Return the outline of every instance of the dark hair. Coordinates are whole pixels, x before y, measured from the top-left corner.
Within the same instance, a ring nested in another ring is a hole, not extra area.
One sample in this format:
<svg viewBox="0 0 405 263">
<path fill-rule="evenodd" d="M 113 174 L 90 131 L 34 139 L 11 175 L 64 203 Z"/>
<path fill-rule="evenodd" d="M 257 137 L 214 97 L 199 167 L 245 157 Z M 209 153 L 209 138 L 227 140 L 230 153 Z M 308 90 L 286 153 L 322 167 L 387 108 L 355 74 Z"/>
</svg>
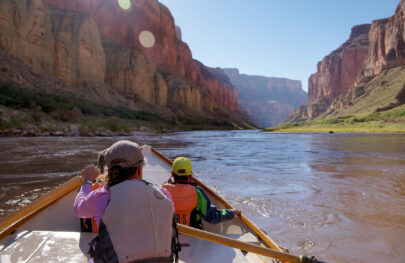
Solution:
<svg viewBox="0 0 405 263">
<path fill-rule="evenodd" d="M 137 171 L 138 167 L 124 168 L 118 165 L 115 165 L 108 169 L 108 173 L 107 176 L 106 175 L 104 184 L 110 187 L 114 185 L 118 184 L 128 179 L 129 176 L 135 174 Z"/>
<path fill-rule="evenodd" d="M 103 172 L 104 174 L 105 158 L 105 154 L 107 150 L 107 149 L 99 153 L 98 158 L 98 166 L 102 174 Z"/>
<path fill-rule="evenodd" d="M 180 176 L 176 174 L 173 174 L 174 181 L 177 182 L 175 181 L 180 182 L 188 182 L 190 180 L 190 176 Z"/>
</svg>

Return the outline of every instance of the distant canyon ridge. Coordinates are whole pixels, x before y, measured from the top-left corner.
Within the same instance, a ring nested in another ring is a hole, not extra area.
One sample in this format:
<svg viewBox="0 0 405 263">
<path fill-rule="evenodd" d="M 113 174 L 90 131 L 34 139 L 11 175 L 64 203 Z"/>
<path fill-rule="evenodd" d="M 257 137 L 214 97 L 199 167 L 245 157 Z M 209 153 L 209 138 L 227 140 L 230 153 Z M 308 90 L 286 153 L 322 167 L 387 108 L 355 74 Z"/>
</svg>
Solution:
<svg viewBox="0 0 405 263">
<path fill-rule="evenodd" d="M 306 105 L 300 107 L 288 117 L 286 123 L 346 116 L 357 114 L 369 114 L 375 112 L 387 110 L 403 105 L 405 100 L 405 0 L 401 0 L 396 9 L 395 13 L 392 17 L 376 20 L 369 24 L 358 25 L 353 27 L 348 40 L 318 63 L 316 73 L 310 76 L 308 84 L 308 100 Z"/>
<path fill-rule="evenodd" d="M 231 73 L 234 71 L 207 67 L 192 57 L 191 51 L 186 43 L 182 41 L 180 28 L 175 25 L 174 19 L 168 8 L 156 0 L 142 0 L 132 1 L 131 9 L 125 10 L 119 6 L 118 1 L 104 0 L 5 0 L 0 2 L 0 82 L 12 81 L 22 86 L 47 92 L 83 98 L 93 102 L 151 112 L 170 118 L 180 116 L 198 117 L 229 120 L 242 126 L 250 121 L 246 114 L 256 121 L 258 125 L 265 126 L 278 123 L 296 108 L 303 101 L 297 97 L 306 96 L 302 91 L 298 82 L 273 79 L 247 80 L 245 76 Z M 263 95 L 267 87 L 272 95 Z M 295 92 L 293 101 L 287 100 Z"/>
<path fill-rule="evenodd" d="M 282 78 L 269 77 L 240 74 L 238 69 L 234 68 L 233 69 L 227 68 L 223 70 L 229 78 L 232 84 L 238 88 L 239 108 L 253 120 L 262 127 L 269 127 L 277 125 L 283 121 L 300 106 L 306 103 L 307 97 L 307 93 L 303 90 L 301 81 Z"/>
</svg>

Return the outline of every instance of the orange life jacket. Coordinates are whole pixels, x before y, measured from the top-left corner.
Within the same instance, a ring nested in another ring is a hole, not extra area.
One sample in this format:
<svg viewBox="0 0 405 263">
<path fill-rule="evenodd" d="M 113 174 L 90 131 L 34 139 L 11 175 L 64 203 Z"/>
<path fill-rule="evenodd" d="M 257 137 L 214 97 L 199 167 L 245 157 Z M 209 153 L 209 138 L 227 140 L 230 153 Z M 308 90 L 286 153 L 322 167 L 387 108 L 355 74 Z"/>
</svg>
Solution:
<svg viewBox="0 0 405 263">
<path fill-rule="evenodd" d="M 177 223 L 186 225 L 190 225 L 190 216 L 192 211 L 196 208 L 198 199 L 197 193 L 195 187 L 191 185 L 187 184 L 164 184 L 162 187 L 168 190 L 172 196 L 175 208 L 176 215 L 176 219 Z"/>
</svg>

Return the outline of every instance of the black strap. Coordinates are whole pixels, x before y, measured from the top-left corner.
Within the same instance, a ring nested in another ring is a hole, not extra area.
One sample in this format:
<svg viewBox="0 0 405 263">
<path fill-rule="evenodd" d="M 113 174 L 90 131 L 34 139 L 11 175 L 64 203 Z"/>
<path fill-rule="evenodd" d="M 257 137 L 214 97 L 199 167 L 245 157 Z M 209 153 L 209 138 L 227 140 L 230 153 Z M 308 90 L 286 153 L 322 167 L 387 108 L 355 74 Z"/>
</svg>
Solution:
<svg viewBox="0 0 405 263">
<path fill-rule="evenodd" d="M 168 258 L 163 257 L 159 258 L 150 258 L 139 260 L 131 261 L 127 263 L 171 263 L 173 262 L 171 258 Z"/>
<path fill-rule="evenodd" d="M 81 232 L 91 232 L 93 231 L 92 226 L 92 222 L 91 218 L 80 218 L 80 226 Z"/>
<path fill-rule="evenodd" d="M 174 230 L 172 241 L 172 258 L 174 255 L 175 259 L 175 263 L 178 263 L 179 258 L 178 254 L 181 250 L 181 245 L 179 239 L 177 226 L 176 219 L 176 214 L 174 214 L 172 222 L 173 232 Z"/>
<path fill-rule="evenodd" d="M 145 180 L 140 180 L 143 182 L 147 185 L 148 185 L 152 184 L 150 183 Z"/>
<path fill-rule="evenodd" d="M 93 258 L 95 254 L 95 247 L 97 243 L 100 239 L 98 235 L 96 237 L 92 239 L 92 241 L 88 244 L 89 246 L 89 251 L 86 253 L 89 254 L 91 258 Z"/>
<path fill-rule="evenodd" d="M 202 219 L 202 215 L 201 211 L 197 211 L 197 210 L 198 209 L 194 208 L 191 213 L 190 216 L 190 225 L 191 227 L 203 230 Z M 199 215 L 199 219 L 197 221 L 197 215 Z"/>
<path fill-rule="evenodd" d="M 88 254 L 89 253 L 95 263 L 118 263 L 118 258 L 115 252 L 113 245 L 106 227 L 102 220 L 101 220 L 99 228 L 99 232 L 97 236 L 89 243 L 90 247 Z"/>
</svg>

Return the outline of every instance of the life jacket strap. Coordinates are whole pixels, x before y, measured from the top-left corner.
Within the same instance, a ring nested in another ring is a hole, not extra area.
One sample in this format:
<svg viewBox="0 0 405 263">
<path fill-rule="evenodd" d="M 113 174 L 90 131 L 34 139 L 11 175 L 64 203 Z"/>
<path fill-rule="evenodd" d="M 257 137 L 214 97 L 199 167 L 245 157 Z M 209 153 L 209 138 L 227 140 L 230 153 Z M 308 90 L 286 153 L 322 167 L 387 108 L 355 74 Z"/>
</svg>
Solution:
<svg viewBox="0 0 405 263">
<path fill-rule="evenodd" d="M 102 220 L 100 223 L 99 234 L 89 243 L 90 247 L 89 252 L 88 252 L 93 259 L 95 263 L 119 263 L 118 258 L 116 254 L 111 240 L 105 225 Z"/>
<path fill-rule="evenodd" d="M 172 225 L 174 232 L 173 230 L 172 247 L 172 258 L 176 259 L 175 260 L 175 263 L 178 263 L 179 258 L 178 254 L 181 250 L 181 245 L 179 239 L 177 225 L 176 220 L 176 216 L 174 213 L 173 218 Z"/>
</svg>

